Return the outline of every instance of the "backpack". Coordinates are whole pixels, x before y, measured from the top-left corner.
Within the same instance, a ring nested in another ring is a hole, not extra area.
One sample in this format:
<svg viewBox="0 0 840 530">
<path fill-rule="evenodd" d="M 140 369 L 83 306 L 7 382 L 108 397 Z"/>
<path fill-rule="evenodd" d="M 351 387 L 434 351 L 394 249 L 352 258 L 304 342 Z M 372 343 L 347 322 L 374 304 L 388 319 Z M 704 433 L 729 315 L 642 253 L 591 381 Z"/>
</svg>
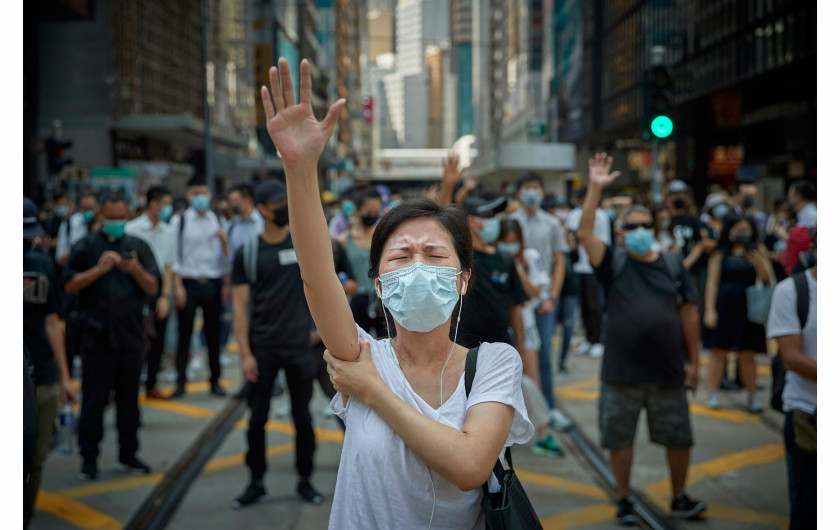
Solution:
<svg viewBox="0 0 840 530">
<path fill-rule="evenodd" d="M 682 283 L 682 276 L 681 272 L 682 266 L 682 260 L 678 254 L 667 252 L 661 252 L 660 254 L 676 287 L 677 301 L 678 306 L 682 305 L 684 301 L 681 291 Z M 614 246 L 612 260 L 612 280 L 615 281 L 623 270 L 623 269 L 629 259 L 625 250 Z"/>
<path fill-rule="evenodd" d="M 782 396 L 785 385 L 786 371 L 781 357 L 781 353 L 777 353 L 771 363 L 772 380 L 771 401 L 770 399 L 771 407 L 778 411 L 783 412 L 783 405 Z M 808 318 L 810 301 L 808 285 L 806 275 L 808 271 L 804 271 L 792 275 L 796 292 L 797 310 L 798 317 L 800 324 L 800 328 L 804 329 Z"/>
</svg>

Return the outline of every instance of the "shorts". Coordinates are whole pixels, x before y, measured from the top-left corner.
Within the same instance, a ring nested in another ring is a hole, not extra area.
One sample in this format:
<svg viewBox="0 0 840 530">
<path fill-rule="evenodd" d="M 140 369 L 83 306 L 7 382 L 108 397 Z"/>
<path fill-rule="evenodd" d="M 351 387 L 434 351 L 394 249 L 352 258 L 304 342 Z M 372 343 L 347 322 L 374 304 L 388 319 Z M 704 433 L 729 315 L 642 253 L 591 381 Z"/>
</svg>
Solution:
<svg viewBox="0 0 840 530">
<path fill-rule="evenodd" d="M 649 436 L 652 442 L 670 448 L 690 448 L 693 444 L 693 439 L 685 388 L 651 384 L 621 384 L 602 382 L 598 404 L 601 444 L 604 449 L 619 449 L 633 446 L 639 414 L 642 408 L 646 407 Z"/>
</svg>

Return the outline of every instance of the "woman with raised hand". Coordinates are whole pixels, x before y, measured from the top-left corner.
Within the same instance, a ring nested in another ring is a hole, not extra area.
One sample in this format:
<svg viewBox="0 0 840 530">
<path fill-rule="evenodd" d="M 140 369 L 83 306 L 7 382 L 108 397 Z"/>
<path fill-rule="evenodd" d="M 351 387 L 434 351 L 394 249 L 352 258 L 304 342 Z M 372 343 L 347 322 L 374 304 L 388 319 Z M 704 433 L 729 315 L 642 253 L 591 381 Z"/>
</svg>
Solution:
<svg viewBox="0 0 840 530">
<path fill-rule="evenodd" d="M 283 58 L 269 73 L 271 88 L 262 87 L 261 94 L 270 136 L 285 164 L 292 239 L 301 243 L 296 249 L 308 305 L 326 347 L 329 374 L 338 392 L 330 405 L 347 426 L 330 519 L 330 528 L 485 528 L 480 505 L 481 489 L 506 446 L 529 441 L 534 431 L 526 412 L 520 386 L 522 367 L 518 352 L 508 344 L 484 343 L 480 347 L 473 386 L 468 398 L 463 384 L 467 350 L 450 339 L 450 323 L 471 280 L 472 253 L 470 232 L 464 212 L 455 206 L 442 207 L 427 199 L 409 200 L 388 212 L 378 224 L 371 242 L 369 275 L 374 281 L 376 293 L 394 322 L 387 339 L 376 340 L 355 325 L 344 291 L 332 268 L 332 251 L 327 225 L 320 204 L 317 175 L 317 161 L 341 113 L 345 100 L 334 102 L 324 120 L 319 123 L 312 112 L 310 66 L 305 59 L 300 66 L 300 103 L 295 105 L 289 65 Z"/>
</svg>

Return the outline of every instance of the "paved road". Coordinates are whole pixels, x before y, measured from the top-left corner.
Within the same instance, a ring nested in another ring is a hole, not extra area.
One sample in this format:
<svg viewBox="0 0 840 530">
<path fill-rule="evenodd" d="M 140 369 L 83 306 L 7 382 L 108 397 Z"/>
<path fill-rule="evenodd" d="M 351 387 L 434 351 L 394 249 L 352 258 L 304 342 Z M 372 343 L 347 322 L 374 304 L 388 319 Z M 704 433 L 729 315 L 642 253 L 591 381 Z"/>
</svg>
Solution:
<svg viewBox="0 0 840 530">
<path fill-rule="evenodd" d="M 744 393 L 724 394 L 722 411 L 711 411 L 702 406 L 702 392 L 692 399 L 692 415 L 696 442 L 689 479 L 689 493 L 710 505 L 705 521 L 675 522 L 677 528 L 765 529 L 786 528 L 788 511 L 783 447 L 780 433 L 781 415 L 773 411 L 763 412 L 763 419 L 746 411 Z M 326 495 L 326 502 L 319 506 L 308 505 L 296 499 L 292 418 L 282 413 L 284 397 L 275 399 L 268 431 L 269 469 L 265 480 L 270 499 L 258 505 L 237 511 L 229 503 L 244 489 L 249 475 L 243 463 L 246 421 L 240 421 L 194 484 L 168 529 L 319 529 L 327 526 L 343 436 L 335 421 L 323 414 L 327 399 L 317 388 L 311 407 L 317 429 L 318 446 L 313 484 Z M 225 401 L 209 395 L 206 383 L 192 383 L 185 398 L 176 401 L 142 400 L 141 456 L 152 465 L 154 474 L 143 477 L 128 476 L 114 470 L 116 439 L 113 409 L 106 412 L 106 434 L 100 459 L 100 479 L 95 482 L 81 482 L 77 477 L 79 458 L 51 454 L 47 459 L 37 513 L 31 526 L 34 530 L 85 528 L 120 529 L 162 476 Z M 615 502 L 593 470 L 577 457 L 568 434 L 557 437 L 569 456 L 558 460 L 532 455 L 529 445 L 514 448 L 514 458 L 518 473 L 546 529 L 614 528 Z M 573 357 L 569 362 L 571 373 L 556 378 L 556 393 L 560 403 L 587 437 L 597 442 L 597 377 L 600 361 L 586 357 Z M 632 482 L 634 488 L 666 512 L 670 490 L 663 449 L 649 444 L 644 420 L 640 421 Z M 239 387 L 241 379 L 236 362 L 224 369 L 224 383 L 231 392 Z M 758 358 L 762 365 L 759 381 L 769 388 L 768 359 Z"/>
</svg>

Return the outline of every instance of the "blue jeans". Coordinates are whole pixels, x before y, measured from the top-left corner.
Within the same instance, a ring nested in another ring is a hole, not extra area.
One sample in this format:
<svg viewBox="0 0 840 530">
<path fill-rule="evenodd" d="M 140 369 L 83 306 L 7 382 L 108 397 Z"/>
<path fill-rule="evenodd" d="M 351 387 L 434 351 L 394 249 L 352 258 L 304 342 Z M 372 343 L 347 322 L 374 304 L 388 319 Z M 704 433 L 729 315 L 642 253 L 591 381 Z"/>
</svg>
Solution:
<svg viewBox="0 0 840 530">
<path fill-rule="evenodd" d="M 551 353 L 552 339 L 556 324 L 557 307 L 552 311 L 545 314 L 539 314 L 535 309 L 535 318 L 540 337 L 541 344 L 539 351 L 539 365 L 541 386 L 549 409 L 554 409 L 555 405 L 553 391 L 553 378 L 551 366 L 551 361 L 552 357 Z"/>
<path fill-rule="evenodd" d="M 804 453 L 796 446 L 793 425 L 792 412 L 785 412 L 784 439 L 788 473 L 790 504 L 790 530 L 817 528 L 816 516 L 817 512 L 817 455 L 808 455 Z"/>
<path fill-rule="evenodd" d="M 562 322 L 563 330 L 563 336 L 561 352 L 559 362 L 559 367 L 564 368 L 574 330 L 575 316 L 575 311 L 579 303 L 579 297 L 576 295 L 568 295 L 560 297 L 560 310 L 558 313 L 558 321 Z"/>
</svg>

